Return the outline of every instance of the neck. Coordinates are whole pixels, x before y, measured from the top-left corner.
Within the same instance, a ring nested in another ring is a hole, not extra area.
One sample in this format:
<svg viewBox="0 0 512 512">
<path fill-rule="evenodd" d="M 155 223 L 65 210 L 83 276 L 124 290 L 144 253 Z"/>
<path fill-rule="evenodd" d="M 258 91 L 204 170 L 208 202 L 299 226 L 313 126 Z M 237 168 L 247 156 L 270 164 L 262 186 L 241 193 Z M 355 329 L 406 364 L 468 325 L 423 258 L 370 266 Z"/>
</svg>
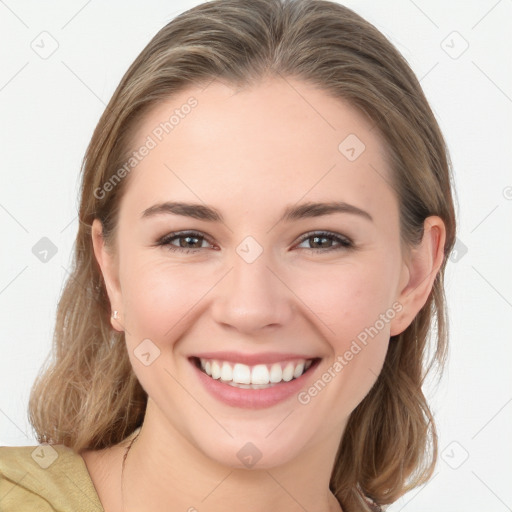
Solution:
<svg viewBox="0 0 512 512">
<path fill-rule="evenodd" d="M 128 446 L 122 472 L 122 512 L 129 512 L 146 509 L 155 512 L 195 512 L 206 508 L 211 512 L 225 511 L 227 502 L 230 508 L 258 512 L 278 509 L 284 512 L 301 510 L 316 510 L 324 512 L 341 512 L 341 507 L 329 489 L 329 482 L 332 465 L 326 462 L 334 462 L 332 455 L 336 450 L 325 453 L 317 446 L 302 454 L 302 461 L 292 460 L 288 464 L 262 469 L 241 469 L 222 465 L 203 454 L 186 439 L 181 436 L 167 424 L 163 427 L 162 422 L 152 422 L 147 411 L 144 425 Z"/>
</svg>

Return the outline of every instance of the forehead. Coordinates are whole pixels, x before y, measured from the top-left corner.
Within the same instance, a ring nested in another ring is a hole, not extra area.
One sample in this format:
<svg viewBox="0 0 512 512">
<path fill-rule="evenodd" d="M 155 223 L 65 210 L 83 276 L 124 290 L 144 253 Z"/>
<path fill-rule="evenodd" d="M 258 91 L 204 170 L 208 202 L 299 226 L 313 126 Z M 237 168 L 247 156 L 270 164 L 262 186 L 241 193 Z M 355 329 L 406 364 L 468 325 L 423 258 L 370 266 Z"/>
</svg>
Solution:
<svg viewBox="0 0 512 512">
<path fill-rule="evenodd" d="M 333 98 L 318 88 L 294 79 L 272 79 L 240 90 L 216 80 L 203 88 L 192 87 L 153 107 L 137 129 L 132 148 L 135 152 L 145 146 L 149 148 L 131 172 L 123 203 L 140 212 L 155 202 L 175 199 L 213 204 L 221 211 L 264 210 L 275 204 L 322 200 L 344 200 L 378 213 L 380 209 L 396 208 L 396 197 L 389 184 L 391 180 L 382 139 L 370 121 L 347 102 Z"/>
</svg>

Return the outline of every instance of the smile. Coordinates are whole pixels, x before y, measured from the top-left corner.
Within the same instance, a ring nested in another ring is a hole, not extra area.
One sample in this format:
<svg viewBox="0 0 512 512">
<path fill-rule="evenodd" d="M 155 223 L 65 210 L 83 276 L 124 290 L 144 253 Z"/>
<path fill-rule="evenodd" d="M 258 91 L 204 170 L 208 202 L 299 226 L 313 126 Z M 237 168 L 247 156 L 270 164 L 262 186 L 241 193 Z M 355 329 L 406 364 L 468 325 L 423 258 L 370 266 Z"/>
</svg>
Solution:
<svg viewBox="0 0 512 512">
<path fill-rule="evenodd" d="M 229 406 L 248 409 L 258 409 L 271 407 L 288 400 L 293 399 L 313 379 L 322 359 L 318 357 L 311 358 L 304 354 L 279 354 L 275 353 L 245 354 L 233 352 L 210 352 L 187 357 L 199 382 L 211 396 Z"/>
<path fill-rule="evenodd" d="M 203 372 L 214 380 L 218 380 L 231 386 L 246 389 L 265 389 L 284 382 L 289 382 L 300 377 L 310 368 L 315 359 L 301 359 L 278 362 L 271 364 L 257 364 L 252 366 L 241 363 L 236 363 L 212 359 L 196 358 L 199 367 Z"/>
</svg>

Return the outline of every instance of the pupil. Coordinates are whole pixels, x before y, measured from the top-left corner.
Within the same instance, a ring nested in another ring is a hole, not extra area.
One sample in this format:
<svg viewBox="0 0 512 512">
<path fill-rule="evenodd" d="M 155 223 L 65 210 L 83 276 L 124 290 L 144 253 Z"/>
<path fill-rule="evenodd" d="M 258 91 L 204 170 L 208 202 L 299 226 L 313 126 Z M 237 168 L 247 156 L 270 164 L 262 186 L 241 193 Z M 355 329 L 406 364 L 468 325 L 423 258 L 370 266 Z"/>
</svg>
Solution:
<svg viewBox="0 0 512 512">
<path fill-rule="evenodd" d="M 320 243 L 319 241 L 322 240 L 327 240 L 327 238 L 323 236 L 314 236 L 314 243 Z M 321 245 L 323 244 L 319 244 Z"/>
<path fill-rule="evenodd" d="M 192 236 L 187 236 L 186 238 L 185 236 L 186 244 L 192 243 L 189 241 L 191 240 L 196 240 L 199 238 Z M 186 247 L 190 247 L 188 244 Z M 194 245 L 193 241 L 192 244 L 193 245 Z"/>
</svg>

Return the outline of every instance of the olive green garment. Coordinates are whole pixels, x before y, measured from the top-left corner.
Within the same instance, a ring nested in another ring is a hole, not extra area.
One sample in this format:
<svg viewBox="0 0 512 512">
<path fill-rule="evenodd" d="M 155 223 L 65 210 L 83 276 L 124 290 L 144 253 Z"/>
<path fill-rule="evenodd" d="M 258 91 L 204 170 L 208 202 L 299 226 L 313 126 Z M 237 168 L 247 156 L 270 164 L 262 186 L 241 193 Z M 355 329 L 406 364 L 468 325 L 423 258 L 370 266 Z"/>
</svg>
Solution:
<svg viewBox="0 0 512 512">
<path fill-rule="evenodd" d="M 62 444 L 58 445 L 41 444 L 36 446 L 0 446 L 0 512 L 104 512 L 95 488 L 82 457 L 71 449 Z"/>
</svg>

